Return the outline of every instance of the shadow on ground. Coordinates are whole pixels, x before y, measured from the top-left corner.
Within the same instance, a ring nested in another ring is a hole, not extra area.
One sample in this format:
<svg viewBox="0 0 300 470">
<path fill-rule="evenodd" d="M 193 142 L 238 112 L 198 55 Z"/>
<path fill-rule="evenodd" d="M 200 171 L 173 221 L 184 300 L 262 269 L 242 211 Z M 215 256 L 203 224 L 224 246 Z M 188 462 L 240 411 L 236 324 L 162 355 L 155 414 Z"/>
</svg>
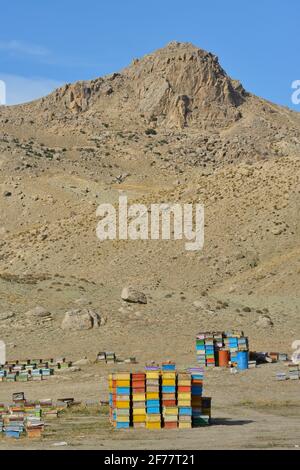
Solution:
<svg viewBox="0 0 300 470">
<path fill-rule="evenodd" d="M 214 425 L 215 425 L 236 426 L 249 424 L 253 422 L 253 420 L 236 420 L 228 418 L 216 418 L 211 420 L 211 424 Z"/>
</svg>

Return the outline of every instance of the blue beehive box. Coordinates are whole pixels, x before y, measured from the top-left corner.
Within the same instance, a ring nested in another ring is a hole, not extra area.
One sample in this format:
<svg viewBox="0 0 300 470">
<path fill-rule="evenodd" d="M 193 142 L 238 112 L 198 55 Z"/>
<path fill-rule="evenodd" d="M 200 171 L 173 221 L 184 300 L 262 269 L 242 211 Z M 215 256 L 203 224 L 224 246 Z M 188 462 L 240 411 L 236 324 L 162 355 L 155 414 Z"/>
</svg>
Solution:
<svg viewBox="0 0 300 470">
<path fill-rule="evenodd" d="M 130 395 L 130 387 L 117 387 L 116 390 L 117 395 Z"/>
<path fill-rule="evenodd" d="M 149 399 L 151 400 L 147 400 L 147 405 L 148 409 L 150 407 L 159 407 L 160 405 L 160 401 L 159 399 L 155 400 L 157 399 Z"/>
<path fill-rule="evenodd" d="M 116 429 L 128 429 L 130 427 L 130 423 L 128 422 L 116 422 Z"/>
<path fill-rule="evenodd" d="M 175 393 L 176 391 L 176 386 L 162 386 L 162 393 Z"/>
<path fill-rule="evenodd" d="M 162 364 L 162 370 L 165 371 L 175 371 L 176 369 L 176 365 L 173 363 L 166 363 Z"/>
<path fill-rule="evenodd" d="M 148 407 L 147 405 L 147 414 L 160 414 L 160 409 L 159 405 L 157 408 L 157 406 L 153 407 Z"/>
<path fill-rule="evenodd" d="M 192 414 L 192 407 L 179 407 L 179 415 L 186 415 L 191 416 Z"/>
</svg>

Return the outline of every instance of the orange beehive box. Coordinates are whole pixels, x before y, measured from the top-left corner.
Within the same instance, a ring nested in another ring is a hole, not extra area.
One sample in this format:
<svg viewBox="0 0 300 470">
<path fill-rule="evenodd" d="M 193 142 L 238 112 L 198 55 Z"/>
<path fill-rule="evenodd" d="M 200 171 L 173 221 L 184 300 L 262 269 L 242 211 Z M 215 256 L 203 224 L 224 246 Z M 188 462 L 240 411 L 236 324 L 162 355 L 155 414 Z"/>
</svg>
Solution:
<svg viewBox="0 0 300 470">
<path fill-rule="evenodd" d="M 42 434 L 42 428 L 34 428 L 30 429 L 31 428 L 27 429 L 27 436 L 30 438 L 41 438 Z"/>
<path fill-rule="evenodd" d="M 142 381 L 140 380 L 145 381 L 146 376 L 145 373 L 132 373 L 132 381 L 137 381 L 135 380 Z"/>
<path fill-rule="evenodd" d="M 191 386 L 178 386 L 178 393 L 183 392 L 191 392 Z"/>
<path fill-rule="evenodd" d="M 132 380 L 132 387 L 134 388 L 145 387 L 145 380 Z"/>
<path fill-rule="evenodd" d="M 164 400 L 163 398 L 162 402 L 163 406 L 176 406 L 176 401 L 175 399 L 171 400 L 167 399 L 169 400 Z"/>
<path fill-rule="evenodd" d="M 165 422 L 164 424 L 164 428 L 167 429 L 177 429 L 178 425 L 177 421 L 172 421 L 174 422 Z"/>
</svg>

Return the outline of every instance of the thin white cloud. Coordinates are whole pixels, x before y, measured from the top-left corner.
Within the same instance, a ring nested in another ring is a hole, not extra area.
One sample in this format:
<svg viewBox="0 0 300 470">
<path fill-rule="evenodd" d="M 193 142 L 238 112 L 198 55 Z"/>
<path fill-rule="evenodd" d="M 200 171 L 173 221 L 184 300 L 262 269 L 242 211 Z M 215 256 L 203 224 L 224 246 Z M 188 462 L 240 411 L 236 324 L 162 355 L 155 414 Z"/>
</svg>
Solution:
<svg viewBox="0 0 300 470">
<path fill-rule="evenodd" d="M 13 40 L 6 41 L 0 40 L 0 51 L 2 51 L 11 57 L 19 59 L 30 59 L 42 64 L 53 66 L 72 67 L 90 67 L 99 66 L 98 63 L 87 61 L 84 57 L 64 56 L 57 54 L 43 46 L 13 39 Z"/>
<path fill-rule="evenodd" d="M 49 55 L 49 50 L 42 46 L 34 44 L 27 43 L 23 41 L 15 40 L 8 41 L 0 41 L 0 50 L 6 51 L 10 53 L 22 55 L 32 56 L 39 57 L 44 57 Z"/>
<path fill-rule="evenodd" d="M 47 95 L 53 91 L 57 88 L 63 85 L 63 82 L 56 80 L 38 77 L 29 77 L 31 78 L 1 73 L 0 71 L 0 80 L 4 81 L 6 86 L 6 104 L 9 105 L 19 104 L 35 100 L 42 97 Z"/>
</svg>

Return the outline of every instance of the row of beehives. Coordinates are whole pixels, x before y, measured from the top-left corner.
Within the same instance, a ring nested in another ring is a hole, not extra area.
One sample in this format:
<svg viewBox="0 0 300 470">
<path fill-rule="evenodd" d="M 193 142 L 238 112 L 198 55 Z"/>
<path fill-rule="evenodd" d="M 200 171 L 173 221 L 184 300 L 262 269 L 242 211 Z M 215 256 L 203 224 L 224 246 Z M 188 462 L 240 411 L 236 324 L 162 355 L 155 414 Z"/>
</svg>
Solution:
<svg viewBox="0 0 300 470">
<path fill-rule="evenodd" d="M 52 358 L 50 359 L 32 359 L 8 361 L 3 365 L 0 365 L 0 382 L 16 382 L 38 381 L 43 380 L 55 373 L 55 371 L 66 369 L 72 366 L 72 362 L 68 361 L 64 358 L 55 360 Z"/>
</svg>

